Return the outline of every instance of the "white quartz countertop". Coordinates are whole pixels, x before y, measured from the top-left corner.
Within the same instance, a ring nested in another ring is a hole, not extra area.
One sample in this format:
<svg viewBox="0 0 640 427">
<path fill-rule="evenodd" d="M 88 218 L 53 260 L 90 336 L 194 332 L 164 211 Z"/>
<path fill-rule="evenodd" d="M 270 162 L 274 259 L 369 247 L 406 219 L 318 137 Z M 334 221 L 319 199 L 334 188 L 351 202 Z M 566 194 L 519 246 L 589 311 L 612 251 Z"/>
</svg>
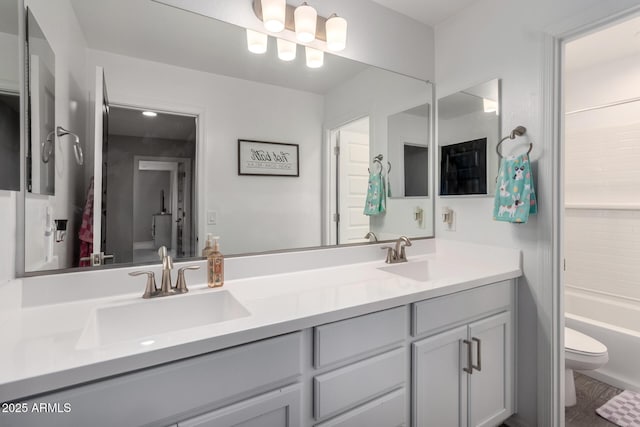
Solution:
<svg viewBox="0 0 640 427">
<path fill-rule="evenodd" d="M 518 250 L 461 244 L 431 253 L 408 257 L 410 263 L 422 263 L 428 271 L 427 280 L 415 280 L 380 269 L 388 266 L 382 260 L 227 281 L 222 288 L 210 289 L 204 284 L 190 284 L 190 293 L 163 298 L 190 298 L 202 293 L 227 291 L 248 310 L 249 315 L 237 319 L 159 334 L 148 337 L 89 348 L 79 343 L 91 314 L 98 308 L 125 303 L 154 303 L 155 300 L 141 300 L 141 292 L 1 311 L 0 318 L 4 327 L 0 333 L 2 348 L 0 355 L 0 402 L 13 400 L 206 353 L 228 347 L 347 318 L 461 291 L 521 276 L 520 254 Z M 139 322 L 169 322 L 181 313 L 167 312 L 163 318 L 146 319 L 141 316 Z"/>
</svg>

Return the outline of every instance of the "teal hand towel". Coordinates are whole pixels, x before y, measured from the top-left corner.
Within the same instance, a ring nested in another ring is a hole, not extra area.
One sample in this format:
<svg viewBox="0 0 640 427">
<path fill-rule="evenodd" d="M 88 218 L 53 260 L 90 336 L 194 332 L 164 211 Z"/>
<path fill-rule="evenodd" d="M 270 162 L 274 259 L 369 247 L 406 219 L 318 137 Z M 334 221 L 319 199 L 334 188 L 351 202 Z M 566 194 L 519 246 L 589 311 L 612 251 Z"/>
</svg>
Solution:
<svg viewBox="0 0 640 427">
<path fill-rule="evenodd" d="M 533 179 L 529 159 L 527 153 L 516 157 L 502 158 L 500 166 L 497 181 L 493 216 L 494 220 L 515 223 L 526 223 L 530 215 L 537 213 L 537 202 L 535 194 Z"/>
<path fill-rule="evenodd" d="M 368 187 L 364 210 L 364 214 L 370 216 L 376 216 L 384 213 L 386 209 L 386 197 L 385 180 L 381 173 L 371 173 L 368 182 Z"/>
</svg>

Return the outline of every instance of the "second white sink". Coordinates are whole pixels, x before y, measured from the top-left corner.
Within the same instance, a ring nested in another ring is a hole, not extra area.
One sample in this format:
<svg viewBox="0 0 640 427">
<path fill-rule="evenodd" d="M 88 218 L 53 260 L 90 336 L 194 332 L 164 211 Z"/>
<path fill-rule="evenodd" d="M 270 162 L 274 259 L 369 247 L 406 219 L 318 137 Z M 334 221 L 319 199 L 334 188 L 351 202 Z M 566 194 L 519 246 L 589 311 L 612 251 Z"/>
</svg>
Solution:
<svg viewBox="0 0 640 427">
<path fill-rule="evenodd" d="M 421 260 L 423 261 L 405 262 L 406 263 L 393 264 L 383 267 L 379 267 L 380 270 L 395 274 L 418 281 L 427 281 L 433 279 L 427 260 Z"/>
<path fill-rule="evenodd" d="M 141 341 L 148 337 L 195 327 L 236 319 L 250 314 L 242 304 L 229 292 L 225 290 L 213 292 L 193 293 L 125 303 L 101 307 L 93 311 L 77 344 L 78 349 L 100 347 L 126 341 L 137 340 Z"/>
</svg>

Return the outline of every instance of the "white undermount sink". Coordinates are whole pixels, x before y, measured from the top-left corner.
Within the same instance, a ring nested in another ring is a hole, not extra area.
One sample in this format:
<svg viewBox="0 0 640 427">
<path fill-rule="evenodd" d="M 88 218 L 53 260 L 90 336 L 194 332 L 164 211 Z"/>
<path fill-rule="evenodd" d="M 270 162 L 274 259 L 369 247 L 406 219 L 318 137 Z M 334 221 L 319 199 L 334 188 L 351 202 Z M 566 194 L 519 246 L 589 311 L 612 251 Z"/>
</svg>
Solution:
<svg viewBox="0 0 640 427">
<path fill-rule="evenodd" d="M 418 281 L 427 281 L 433 279 L 427 260 L 423 260 L 419 261 L 410 261 L 391 265 L 383 267 L 379 267 L 379 269 L 384 271 L 398 275 Z"/>
<path fill-rule="evenodd" d="M 153 342 L 147 338 L 162 334 L 226 321 L 248 316 L 249 312 L 231 293 L 225 290 L 221 290 L 170 296 L 111 305 L 97 308 L 91 313 L 83 332 L 77 344 L 77 349 L 87 349 L 105 346 L 126 341 L 138 340 L 141 344 Z"/>
</svg>

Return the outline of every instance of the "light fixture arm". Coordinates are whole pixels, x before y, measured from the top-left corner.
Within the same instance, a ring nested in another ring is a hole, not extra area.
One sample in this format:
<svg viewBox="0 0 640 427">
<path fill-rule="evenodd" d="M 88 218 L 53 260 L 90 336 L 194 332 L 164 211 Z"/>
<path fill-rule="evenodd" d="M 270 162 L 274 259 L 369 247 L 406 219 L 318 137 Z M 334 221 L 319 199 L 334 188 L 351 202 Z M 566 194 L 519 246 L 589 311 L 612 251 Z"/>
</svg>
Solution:
<svg viewBox="0 0 640 427">
<path fill-rule="evenodd" d="M 316 31 L 316 39 L 326 42 L 327 41 L 326 32 L 326 21 L 329 19 L 319 15 L 317 16 Z M 295 32 L 295 26 L 294 17 L 295 7 L 291 5 L 287 4 L 286 6 L 285 25 L 285 29 Z M 256 16 L 263 22 L 262 5 L 260 0 L 253 0 L 253 9 Z"/>
</svg>

